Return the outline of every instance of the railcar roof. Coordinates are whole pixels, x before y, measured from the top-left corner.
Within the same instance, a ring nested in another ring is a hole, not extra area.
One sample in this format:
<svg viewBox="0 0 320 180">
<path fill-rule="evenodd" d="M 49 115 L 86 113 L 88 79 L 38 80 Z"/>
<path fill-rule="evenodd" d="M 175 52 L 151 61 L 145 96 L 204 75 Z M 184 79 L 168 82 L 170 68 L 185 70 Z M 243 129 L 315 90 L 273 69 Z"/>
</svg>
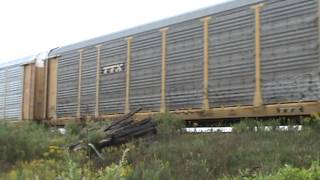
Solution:
<svg viewBox="0 0 320 180">
<path fill-rule="evenodd" d="M 22 65 L 32 63 L 34 62 L 34 57 L 32 54 L 31 56 L 27 56 L 22 58 L 17 59 L 2 63 L 0 63 L 0 69 L 1 69 L 12 66 L 18 65 Z"/>
<path fill-rule="evenodd" d="M 86 47 L 99 44 L 105 42 L 123 37 L 127 37 L 136 34 L 155 29 L 159 29 L 170 25 L 179 23 L 193 19 L 199 18 L 210 15 L 233 9 L 244 6 L 261 2 L 264 0 L 233 0 L 217 5 L 191 12 L 165 19 L 151 23 L 150 23 L 114 33 L 87 40 L 73 44 L 61 47 L 50 52 L 49 57 L 59 56 L 61 53 Z"/>
</svg>

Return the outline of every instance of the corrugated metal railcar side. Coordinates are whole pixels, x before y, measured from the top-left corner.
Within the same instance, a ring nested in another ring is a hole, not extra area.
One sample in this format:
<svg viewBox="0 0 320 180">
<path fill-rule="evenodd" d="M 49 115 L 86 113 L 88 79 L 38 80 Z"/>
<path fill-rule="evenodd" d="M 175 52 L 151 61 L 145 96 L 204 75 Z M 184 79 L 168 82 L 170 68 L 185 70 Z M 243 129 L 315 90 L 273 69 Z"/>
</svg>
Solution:
<svg viewBox="0 0 320 180">
<path fill-rule="evenodd" d="M 130 109 L 136 109 L 139 107 L 143 107 L 143 111 L 159 111 L 160 107 L 161 81 L 161 31 L 149 31 L 132 36 L 131 57 L 131 63 L 130 70 L 131 72 L 129 101 Z"/>
<path fill-rule="evenodd" d="M 59 56 L 58 75 L 57 111 L 59 117 L 93 115 L 97 116 L 123 113 L 141 106 L 146 113 L 152 111 L 159 112 L 169 111 L 176 112 L 193 112 L 198 113 L 196 118 L 203 116 L 207 118 L 244 117 L 288 115 L 306 114 L 318 111 L 320 95 L 319 88 L 320 83 L 319 48 L 319 1 L 313 0 L 239 0 L 161 21 L 110 35 L 104 36 L 58 49 L 52 56 Z"/>
<path fill-rule="evenodd" d="M 67 116 L 74 117 L 76 116 L 78 100 L 78 96 L 79 74 L 79 58 L 80 56 L 78 51 L 74 51 L 70 52 L 67 52 L 62 55 L 59 59 L 58 65 L 57 86 L 58 89 L 57 94 L 57 107 L 56 111 L 58 116 Z"/>
<path fill-rule="evenodd" d="M 16 120 L 22 119 L 21 118 L 22 101 L 23 87 L 23 67 L 19 66 L 12 66 L 14 67 L 9 67 L 7 68 L 6 85 L 7 83 L 6 88 L 5 93 L 6 91 L 5 97 L 6 95 L 5 102 L 5 118 Z"/>
<path fill-rule="evenodd" d="M 304 0 L 293 0 L 289 1 L 277 0 L 269 0 L 262 9 L 261 16 L 261 44 L 262 52 L 261 56 L 262 66 L 262 80 L 263 84 L 262 91 L 264 103 L 268 104 L 284 102 L 313 101 L 317 101 L 320 99 L 319 88 L 319 44 L 318 5 L 316 1 Z"/>
<path fill-rule="evenodd" d="M 100 114 L 112 114 L 123 113 L 125 110 L 125 100 L 126 78 L 126 72 L 122 71 L 118 73 L 111 73 L 107 75 L 103 75 L 103 67 L 107 67 L 118 64 L 125 64 L 126 60 L 126 41 L 123 39 L 117 39 L 101 45 L 101 70 L 98 71 L 101 75 L 100 80 L 100 84 L 99 105 L 99 110 Z"/>
<path fill-rule="evenodd" d="M 16 65 L 12 65 L 4 67 L 0 67 L 0 119 L 11 120 L 19 120 L 23 117 L 21 117 L 22 111 L 22 105 L 23 83 L 23 66 L 22 66 L 18 64 Z"/>
<path fill-rule="evenodd" d="M 4 119 L 5 109 L 5 69 L 0 69 L 0 119 Z"/>
<path fill-rule="evenodd" d="M 167 44 L 168 49 L 167 52 L 167 71 L 166 84 L 167 88 L 166 95 L 167 110 L 188 109 L 202 109 L 203 75 L 203 40 L 202 23 L 199 18 L 174 25 L 168 27 Z"/>
<path fill-rule="evenodd" d="M 254 11 L 247 6 L 239 8 L 220 13 L 212 16 L 213 18 L 210 20 L 209 33 L 209 100 L 211 108 L 212 107 L 248 105 L 253 105 L 255 70 L 255 66 L 254 59 L 255 55 L 254 34 Z"/>
<path fill-rule="evenodd" d="M 80 110 L 81 114 L 92 115 L 94 115 L 95 111 L 95 103 L 96 83 L 96 61 L 97 57 L 96 48 L 92 47 L 83 50 L 82 66 L 82 70 L 81 75 L 82 73 L 81 79 L 82 77 L 81 84 L 81 105 Z"/>
</svg>

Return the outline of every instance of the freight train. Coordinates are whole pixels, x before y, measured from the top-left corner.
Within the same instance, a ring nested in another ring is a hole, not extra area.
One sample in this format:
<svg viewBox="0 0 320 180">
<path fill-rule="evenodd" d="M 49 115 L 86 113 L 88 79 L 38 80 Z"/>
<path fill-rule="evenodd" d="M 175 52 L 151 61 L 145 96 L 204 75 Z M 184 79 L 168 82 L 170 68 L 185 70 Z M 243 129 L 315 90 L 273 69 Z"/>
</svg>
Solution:
<svg viewBox="0 0 320 180">
<path fill-rule="evenodd" d="M 319 16 L 320 10 L 319 0 L 237 0 L 115 33 L 50 50 L 43 58 L 31 57 L 0 66 L 0 119 L 41 119 L 60 120 L 87 117 L 115 117 L 140 107 L 144 109 L 139 115 L 145 116 L 166 112 L 171 112 L 179 115 L 185 119 L 211 119 L 253 117 L 298 116 L 320 112 L 320 20 Z M 44 65 L 37 65 L 40 60 L 44 60 Z"/>
</svg>

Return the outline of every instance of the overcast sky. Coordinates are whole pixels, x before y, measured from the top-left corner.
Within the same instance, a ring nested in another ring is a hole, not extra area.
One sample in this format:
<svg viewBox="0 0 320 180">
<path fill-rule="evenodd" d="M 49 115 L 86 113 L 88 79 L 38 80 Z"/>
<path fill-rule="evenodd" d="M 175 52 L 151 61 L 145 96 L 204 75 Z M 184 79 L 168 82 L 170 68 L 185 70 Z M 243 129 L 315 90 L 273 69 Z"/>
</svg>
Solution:
<svg viewBox="0 0 320 180">
<path fill-rule="evenodd" d="M 173 16 L 225 2 L 229 0 L 187 0 L 183 1 L 179 0 L 53 0 L 4 0 L 0 2 L 0 63 L 30 55 L 61 46 L 66 45 L 129 28 Z"/>
</svg>

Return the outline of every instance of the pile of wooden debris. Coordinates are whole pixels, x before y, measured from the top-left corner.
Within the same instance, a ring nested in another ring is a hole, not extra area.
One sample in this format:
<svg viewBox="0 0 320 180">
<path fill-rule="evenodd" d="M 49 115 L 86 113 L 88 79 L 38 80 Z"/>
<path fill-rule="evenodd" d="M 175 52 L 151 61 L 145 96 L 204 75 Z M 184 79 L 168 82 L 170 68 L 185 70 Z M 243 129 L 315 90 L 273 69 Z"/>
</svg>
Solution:
<svg viewBox="0 0 320 180">
<path fill-rule="evenodd" d="M 114 146 L 118 146 L 128 142 L 135 139 L 153 136 L 157 133 L 157 124 L 152 118 L 148 118 L 138 121 L 133 118 L 135 114 L 142 109 L 138 109 L 129 113 L 118 119 L 113 121 L 111 124 L 93 128 L 86 129 L 87 133 L 91 133 L 100 134 L 99 138 L 92 142 L 84 137 L 80 138 L 80 140 L 76 143 L 69 145 L 69 150 L 76 151 L 82 149 L 90 149 L 96 153 L 99 157 L 103 159 L 102 155 L 100 154 L 102 149 L 106 147 Z"/>
</svg>

